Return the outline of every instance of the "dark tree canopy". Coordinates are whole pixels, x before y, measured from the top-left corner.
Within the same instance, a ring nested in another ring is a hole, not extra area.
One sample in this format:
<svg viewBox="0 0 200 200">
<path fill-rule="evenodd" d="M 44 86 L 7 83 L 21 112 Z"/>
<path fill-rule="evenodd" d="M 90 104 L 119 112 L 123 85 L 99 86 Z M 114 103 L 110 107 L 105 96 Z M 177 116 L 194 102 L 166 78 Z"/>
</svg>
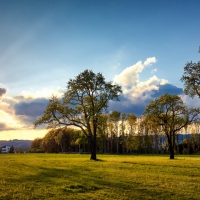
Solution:
<svg viewBox="0 0 200 200">
<path fill-rule="evenodd" d="M 186 94 L 192 97 L 193 98 L 197 94 L 200 99 L 200 61 L 197 63 L 188 62 L 185 66 L 184 69 L 184 73 L 182 77 L 181 76 L 181 81 L 184 82 L 184 90 L 185 94 Z"/>
<path fill-rule="evenodd" d="M 68 126 L 73 125 L 80 128 L 88 137 L 88 141 L 90 145 L 91 153 L 91 159 L 96 160 L 96 135 L 97 129 L 100 123 L 100 118 L 101 114 L 107 111 L 109 101 L 119 101 L 119 95 L 122 91 L 121 86 L 113 84 L 112 82 L 106 82 L 105 79 L 101 73 L 96 74 L 90 70 L 85 70 L 73 79 L 70 79 L 67 84 L 67 92 L 65 92 L 62 100 L 60 100 L 54 96 L 50 99 L 49 103 L 42 117 L 38 118 L 35 123 L 34 122 L 35 127 L 41 124 L 46 124 L 50 128 L 54 128 L 60 126 Z"/>
<path fill-rule="evenodd" d="M 198 116 L 200 112 L 200 109 L 194 108 L 189 108 L 185 105 L 180 96 L 176 95 L 173 95 L 165 94 L 156 99 L 149 103 L 149 104 L 146 108 L 144 114 L 147 121 L 151 122 L 157 126 L 161 126 L 163 131 L 167 138 L 170 152 L 170 159 L 174 159 L 175 136 L 177 132 L 191 123 L 198 120 Z"/>
</svg>

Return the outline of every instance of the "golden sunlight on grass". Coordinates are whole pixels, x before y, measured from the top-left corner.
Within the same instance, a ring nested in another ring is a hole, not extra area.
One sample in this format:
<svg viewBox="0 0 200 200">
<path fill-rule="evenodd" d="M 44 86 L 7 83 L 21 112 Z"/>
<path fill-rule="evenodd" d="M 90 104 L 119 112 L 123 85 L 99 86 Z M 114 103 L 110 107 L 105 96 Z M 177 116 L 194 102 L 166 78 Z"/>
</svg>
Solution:
<svg viewBox="0 0 200 200">
<path fill-rule="evenodd" d="M 169 160 L 168 156 L 150 156 L 118 155 L 98 155 L 99 161 L 89 161 L 89 155 L 52 154 L 0 154 L 1 163 L 0 170 L 0 182 L 1 186 L 0 191 L 0 199 L 77 199 L 164 199 L 199 199 L 200 193 L 199 187 L 200 185 L 200 156 L 187 157 L 179 156 L 174 160 Z"/>
</svg>

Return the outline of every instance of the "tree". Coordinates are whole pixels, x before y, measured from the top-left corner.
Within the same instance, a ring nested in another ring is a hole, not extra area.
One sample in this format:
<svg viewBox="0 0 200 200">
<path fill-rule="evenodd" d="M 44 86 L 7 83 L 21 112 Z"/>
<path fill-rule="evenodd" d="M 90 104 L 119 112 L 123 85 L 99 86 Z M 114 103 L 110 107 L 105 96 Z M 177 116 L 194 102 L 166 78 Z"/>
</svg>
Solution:
<svg viewBox="0 0 200 200">
<path fill-rule="evenodd" d="M 194 108 L 188 108 L 183 102 L 180 96 L 176 95 L 173 95 L 165 94 L 150 102 L 147 106 L 144 112 L 145 117 L 150 121 L 151 121 L 159 126 L 161 126 L 164 133 L 165 133 L 169 147 L 170 155 L 170 159 L 174 159 L 175 135 L 176 137 L 177 132 L 191 123 L 198 120 L 198 116 L 200 112 L 200 109 Z"/>
<path fill-rule="evenodd" d="M 120 117 L 121 113 L 117 111 L 114 111 L 111 113 L 110 114 L 109 120 L 111 124 L 110 123 L 111 135 L 111 151 L 113 154 L 114 150 L 114 140 L 116 137 L 117 141 L 117 153 L 119 153 L 118 150 L 119 150 L 118 147 L 118 127 L 120 119 Z"/>
<path fill-rule="evenodd" d="M 127 120 L 128 125 L 130 130 L 129 129 L 129 134 L 131 134 L 131 136 L 134 132 L 134 127 L 136 124 L 137 118 L 134 113 L 132 113 L 128 115 Z"/>
<path fill-rule="evenodd" d="M 14 153 L 14 146 L 12 145 L 10 149 L 9 153 Z"/>
<path fill-rule="evenodd" d="M 42 140 L 42 148 L 43 148 L 45 152 L 50 153 L 58 153 L 59 151 L 59 145 L 56 143 L 55 138 L 56 134 L 57 136 L 57 130 L 51 129 L 53 130 L 48 131 L 47 133 Z"/>
<path fill-rule="evenodd" d="M 161 147 L 160 140 L 162 137 L 162 130 L 160 126 L 159 126 L 150 119 L 150 121 L 148 117 L 144 117 L 146 118 L 143 118 L 142 122 L 144 129 L 144 139 L 145 153 L 147 149 L 148 150 L 150 154 L 150 150 L 156 150 L 156 152 L 158 155 L 159 147 Z"/>
<path fill-rule="evenodd" d="M 99 136 L 103 141 L 102 140 L 103 144 L 103 148 L 102 148 L 104 153 L 109 152 L 108 134 L 108 122 L 109 114 L 102 114 L 100 117 L 100 126 L 99 124 L 98 129 Z"/>
<path fill-rule="evenodd" d="M 197 94 L 200 99 L 200 61 L 197 63 L 188 62 L 185 66 L 184 69 L 184 73 L 182 77 L 181 76 L 181 81 L 184 82 L 184 86 L 185 86 L 184 90 L 185 94 L 186 94 L 193 98 Z"/>
<path fill-rule="evenodd" d="M 113 84 L 112 82 L 106 82 L 105 79 L 101 73 L 96 74 L 90 70 L 85 70 L 73 79 L 70 79 L 67 84 L 67 92 L 65 92 L 62 100 L 60 100 L 54 96 L 50 99 L 49 103 L 43 115 L 34 122 L 35 127 L 41 124 L 46 124 L 48 128 L 54 128 L 60 126 L 69 126 L 73 125 L 81 129 L 85 135 L 87 135 L 91 153 L 91 159 L 96 161 L 96 139 L 97 129 L 99 125 L 100 121 L 100 115 L 108 110 L 108 104 L 110 100 L 115 101 L 119 101 L 119 95 L 122 91 L 121 86 Z"/>
<path fill-rule="evenodd" d="M 121 116 L 120 131 L 120 139 L 121 137 L 120 144 L 122 145 L 123 153 L 125 153 L 125 146 L 126 148 L 125 141 L 125 131 L 126 127 L 127 115 L 124 113 L 123 112 Z"/>
<path fill-rule="evenodd" d="M 31 150 L 34 151 L 38 150 L 42 150 L 42 138 L 35 138 L 31 143 Z"/>
<path fill-rule="evenodd" d="M 138 136 L 134 135 L 136 136 L 132 135 L 128 135 L 127 139 L 125 143 L 127 149 L 129 150 L 138 152 L 138 151 L 140 147 L 140 136 L 136 135 Z"/>
<path fill-rule="evenodd" d="M 63 147 L 63 130 L 61 129 L 62 130 L 58 130 L 58 134 L 55 136 L 54 137 L 54 138 L 56 142 L 61 148 L 62 152 L 64 152 Z"/>
<path fill-rule="evenodd" d="M 129 113 L 126 120 L 127 124 L 129 133 L 127 138 L 125 142 L 125 144 L 126 148 L 132 152 L 132 150 L 134 150 L 132 147 L 131 141 L 135 139 L 134 138 L 133 135 L 135 134 L 135 130 L 137 118 L 134 113 L 130 113 L 130 115 Z"/>
</svg>

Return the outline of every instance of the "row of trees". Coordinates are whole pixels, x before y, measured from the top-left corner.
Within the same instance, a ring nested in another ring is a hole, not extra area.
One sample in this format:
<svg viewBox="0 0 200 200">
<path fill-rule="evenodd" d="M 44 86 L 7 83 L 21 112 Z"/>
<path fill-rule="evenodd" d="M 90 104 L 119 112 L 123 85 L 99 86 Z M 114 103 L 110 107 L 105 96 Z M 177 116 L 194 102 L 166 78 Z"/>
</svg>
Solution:
<svg viewBox="0 0 200 200">
<path fill-rule="evenodd" d="M 31 148 L 30 152 L 34 152 L 38 153 L 45 152 L 49 153 L 68 152 L 78 152 L 80 148 L 80 144 L 83 149 L 89 152 L 88 147 L 87 139 L 83 133 L 79 130 L 68 128 L 57 128 L 59 129 L 55 129 L 49 130 L 47 134 L 42 138 L 37 138 L 31 142 Z"/>
<path fill-rule="evenodd" d="M 118 123 L 119 137 L 114 133 L 112 129 L 109 129 L 111 122 L 107 121 L 107 125 L 105 127 L 107 131 L 104 133 L 99 130 L 97 133 L 97 153 L 131 153 L 138 154 L 142 153 L 146 154 L 150 154 L 169 153 L 169 148 L 168 141 L 166 137 L 161 130 L 152 132 L 145 125 L 143 119 L 138 119 L 136 123 L 133 128 L 133 132 L 131 133 L 131 128 L 126 120 L 124 126 L 124 135 L 122 134 L 121 129 L 122 125 L 120 120 Z M 40 153 L 44 152 L 51 153 L 66 152 L 87 153 L 90 151 L 88 143 L 87 138 L 84 133 L 80 130 L 68 128 L 56 128 L 58 129 L 49 130 L 45 137 L 41 138 L 37 138 L 31 142 L 31 147 L 30 152 L 35 153 Z M 181 134 L 182 131 L 188 132 L 189 130 L 183 130 L 178 134 L 176 135 L 175 142 L 175 153 L 190 154 L 195 154 L 200 153 L 200 136 L 197 132 L 198 129 L 193 128 L 189 131 L 192 133 L 190 134 Z"/>
<path fill-rule="evenodd" d="M 114 134 L 118 133 L 118 126 L 120 114 L 115 110 L 110 116 L 106 115 L 108 112 L 108 105 L 109 101 L 119 101 L 119 96 L 122 92 L 121 86 L 106 81 L 101 73 L 96 74 L 90 70 L 85 70 L 76 77 L 68 81 L 67 87 L 67 91 L 61 100 L 54 96 L 50 100 L 48 105 L 42 117 L 38 118 L 34 124 L 36 127 L 42 124 L 46 124 L 48 128 L 55 129 L 58 127 L 62 127 L 75 126 L 79 128 L 85 136 L 87 138 L 91 154 L 91 159 L 96 160 L 97 140 L 97 134 L 106 135 L 107 126 L 111 129 L 110 133 L 111 143 L 111 150 L 113 149 L 112 144 L 113 146 L 112 139 Z M 156 133 L 163 132 L 166 136 L 169 147 L 170 155 L 170 159 L 174 159 L 175 139 L 178 132 L 185 127 L 192 123 L 197 121 L 200 110 L 199 108 L 188 108 L 183 102 L 180 96 L 165 94 L 154 100 L 145 108 L 143 119 L 144 123 L 143 131 Z M 185 84 L 185 93 L 190 95 L 192 98 L 195 94 L 199 95 L 200 64 L 188 63 L 184 69 L 184 74 L 181 79 Z M 128 120 L 126 114 L 122 114 L 121 119 L 121 124 L 120 134 L 124 139 L 125 133 L 124 121 Z M 123 138 L 122 141 L 122 146 L 125 151 L 125 143 Z M 135 116 L 133 114 L 133 121 L 135 120 Z M 113 123 L 106 123 L 110 120 Z M 132 134 L 130 130 L 130 137 Z"/>
<path fill-rule="evenodd" d="M 98 138 L 97 143 L 96 149 L 100 152 L 108 153 L 115 153 L 113 152 L 119 153 L 119 145 L 125 141 L 121 139 L 126 137 L 128 131 L 131 135 L 135 133 L 136 116 L 133 114 L 126 115 L 125 113 L 121 113 L 117 111 L 113 111 L 112 113 L 108 114 L 101 114 L 99 118 L 99 125 L 97 128 L 96 137 Z M 46 135 L 45 137 L 41 139 L 37 138 L 32 142 L 31 146 L 32 152 L 38 151 L 39 152 L 43 151 L 48 152 L 70 152 L 77 151 L 77 147 L 86 153 L 90 151 L 88 144 L 88 140 L 90 140 L 89 134 L 87 135 L 80 129 L 74 129 L 65 127 L 63 128 L 51 129 Z M 123 152 L 125 152 L 125 145 L 123 145 Z M 119 138 L 120 134 L 120 142 L 115 138 Z"/>
</svg>

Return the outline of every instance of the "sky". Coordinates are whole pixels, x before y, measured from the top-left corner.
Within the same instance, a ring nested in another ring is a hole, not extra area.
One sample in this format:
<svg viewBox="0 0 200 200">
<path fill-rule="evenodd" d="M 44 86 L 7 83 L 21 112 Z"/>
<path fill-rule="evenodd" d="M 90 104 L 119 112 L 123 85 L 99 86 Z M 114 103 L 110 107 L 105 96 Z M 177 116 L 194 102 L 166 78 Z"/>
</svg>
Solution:
<svg viewBox="0 0 200 200">
<path fill-rule="evenodd" d="M 183 84 L 180 80 L 186 62 L 198 62 L 200 58 L 199 48 L 200 44 L 200 0 L 194 0 L 86 0 L 0 0 L 0 120 L 0 140 L 19 139 L 33 139 L 37 137 L 43 137 L 48 131 L 42 127 L 34 129 L 33 122 L 42 115 L 52 94 L 62 97 L 69 79 L 73 78 L 86 69 L 92 70 L 96 73 L 101 72 L 107 81 L 112 81 L 122 86 L 123 90 L 120 103 L 110 102 L 110 111 L 116 110 L 127 113 L 134 113 L 138 116 L 142 115 L 147 103 L 165 93 L 181 95 L 185 103 L 189 106 L 200 106 L 199 98 L 192 99 L 182 93 Z"/>
</svg>

